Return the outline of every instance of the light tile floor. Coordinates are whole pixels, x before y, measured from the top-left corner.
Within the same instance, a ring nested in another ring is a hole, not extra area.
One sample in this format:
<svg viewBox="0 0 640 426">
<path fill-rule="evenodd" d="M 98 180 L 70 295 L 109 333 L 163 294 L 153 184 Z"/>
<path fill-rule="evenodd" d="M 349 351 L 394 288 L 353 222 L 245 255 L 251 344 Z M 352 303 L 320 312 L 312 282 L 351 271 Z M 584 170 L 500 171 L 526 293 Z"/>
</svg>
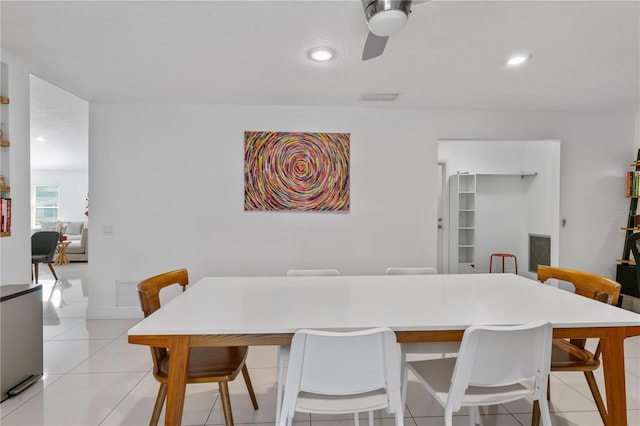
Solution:
<svg viewBox="0 0 640 426">
<path fill-rule="evenodd" d="M 139 320 L 85 320 L 85 311 L 87 304 L 86 263 L 73 263 L 56 269 L 61 280 L 54 288 L 53 278 L 43 267 L 42 277 L 45 319 L 44 332 L 44 377 L 21 394 L 0 403 L 0 422 L 3 426 L 22 425 L 62 425 L 66 426 L 113 425 L 148 425 L 158 386 L 150 372 L 151 358 L 147 347 L 127 344 L 127 330 Z M 230 386 L 235 424 L 273 424 L 275 416 L 276 347 L 251 347 L 247 363 L 260 407 L 258 411 L 253 410 L 242 379 L 237 379 Z M 582 374 L 554 374 L 551 378 L 551 408 L 553 425 L 587 426 L 602 424 Z M 216 384 L 188 385 L 183 420 L 184 425 L 224 424 Z M 409 385 L 405 422 L 406 426 L 434 426 L 443 424 L 442 410 L 419 384 L 412 380 Z M 629 424 L 640 426 L 640 338 L 631 338 L 626 342 L 627 398 Z M 530 425 L 531 405 L 524 401 L 483 410 L 483 425 Z M 339 426 L 352 424 L 352 416 L 332 417 L 297 415 L 295 425 Z M 393 417 L 377 412 L 375 426 L 393 425 Z M 467 417 L 464 411 L 454 419 L 454 425 L 467 425 Z M 602 376 L 597 376 L 602 389 Z M 366 425 L 366 416 L 361 421 Z"/>
</svg>

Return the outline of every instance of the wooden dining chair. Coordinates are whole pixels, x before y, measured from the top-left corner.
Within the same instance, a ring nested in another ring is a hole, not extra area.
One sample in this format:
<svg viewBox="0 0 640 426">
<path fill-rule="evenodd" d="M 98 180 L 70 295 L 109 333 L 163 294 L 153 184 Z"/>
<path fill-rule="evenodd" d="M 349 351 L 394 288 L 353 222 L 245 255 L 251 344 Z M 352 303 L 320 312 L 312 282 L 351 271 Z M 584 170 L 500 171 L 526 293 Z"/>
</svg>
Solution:
<svg viewBox="0 0 640 426">
<path fill-rule="evenodd" d="M 551 372 L 583 372 L 603 422 L 607 426 L 607 412 L 596 382 L 593 371 L 600 367 L 601 341 L 598 341 L 595 351 L 591 352 L 585 348 L 586 339 L 554 339 L 552 347 Z M 576 294 L 596 300 L 604 303 L 616 305 L 620 294 L 621 285 L 613 280 L 597 275 L 585 272 L 563 268 L 539 265 L 537 270 L 539 282 L 543 282 L 552 279 L 568 282 L 574 285 Z M 534 404 L 532 426 L 537 426 L 539 422 L 539 415 L 538 406 Z M 550 387 L 547 387 L 547 400 L 550 396 Z"/>
<path fill-rule="evenodd" d="M 257 411 L 258 406 L 247 367 L 245 363 L 248 352 L 248 346 L 240 347 L 194 347 L 190 349 L 187 383 L 200 383 L 217 382 L 226 426 L 234 426 L 229 393 L 228 382 L 234 380 L 241 370 L 253 405 Z M 161 307 L 160 298 L 160 292 L 163 288 L 177 284 L 185 291 L 188 281 L 188 274 L 186 269 L 180 269 L 154 276 L 147 279 L 138 284 L 138 291 L 145 318 L 150 315 Z M 167 348 L 151 347 L 154 377 L 160 382 L 160 386 L 151 419 L 150 425 L 157 425 L 167 393 L 168 371 L 170 354 Z"/>
</svg>

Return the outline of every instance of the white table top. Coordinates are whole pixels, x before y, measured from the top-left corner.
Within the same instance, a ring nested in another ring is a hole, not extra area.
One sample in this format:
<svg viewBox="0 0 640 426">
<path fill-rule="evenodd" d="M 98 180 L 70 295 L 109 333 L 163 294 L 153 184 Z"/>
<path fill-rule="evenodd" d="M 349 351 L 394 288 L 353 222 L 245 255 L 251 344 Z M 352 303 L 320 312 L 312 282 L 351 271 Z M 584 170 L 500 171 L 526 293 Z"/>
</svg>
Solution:
<svg viewBox="0 0 640 426">
<path fill-rule="evenodd" d="M 512 274 L 465 274 L 461 275 L 289 277 L 209 277 L 189 286 L 187 291 L 166 304 L 162 308 L 129 330 L 129 335 L 176 335 L 292 333 L 301 328 L 344 329 L 387 326 L 397 331 L 424 330 L 462 330 L 473 324 L 509 325 L 539 320 L 550 321 L 554 327 L 569 328 L 615 326 L 640 326 L 640 315 L 580 296 Z"/>
</svg>

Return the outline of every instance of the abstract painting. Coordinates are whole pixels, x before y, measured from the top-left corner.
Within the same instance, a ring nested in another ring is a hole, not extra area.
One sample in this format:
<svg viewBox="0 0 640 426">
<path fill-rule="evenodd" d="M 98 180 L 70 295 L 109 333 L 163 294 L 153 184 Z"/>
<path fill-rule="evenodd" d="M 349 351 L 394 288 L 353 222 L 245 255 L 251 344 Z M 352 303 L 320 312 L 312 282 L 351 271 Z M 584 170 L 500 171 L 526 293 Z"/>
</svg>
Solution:
<svg viewBox="0 0 640 426">
<path fill-rule="evenodd" d="M 343 212 L 350 210 L 350 133 L 316 133 L 248 131 L 245 134 L 245 178 L 244 211 L 332 211 Z"/>
</svg>

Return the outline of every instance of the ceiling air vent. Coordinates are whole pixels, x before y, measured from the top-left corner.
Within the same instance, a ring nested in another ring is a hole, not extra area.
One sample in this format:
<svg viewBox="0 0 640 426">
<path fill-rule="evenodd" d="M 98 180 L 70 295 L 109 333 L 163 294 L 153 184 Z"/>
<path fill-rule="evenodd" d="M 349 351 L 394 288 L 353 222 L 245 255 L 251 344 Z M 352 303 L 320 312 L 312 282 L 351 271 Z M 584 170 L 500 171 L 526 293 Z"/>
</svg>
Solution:
<svg viewBox="0 0 640 426">
<path fill-rule="evenodd" d="M 397 93 L 365 93 L 360 96 L 360 101 L 367 102 L 393 102 L 398 98 L 399 94 Z"/>
</svg>

